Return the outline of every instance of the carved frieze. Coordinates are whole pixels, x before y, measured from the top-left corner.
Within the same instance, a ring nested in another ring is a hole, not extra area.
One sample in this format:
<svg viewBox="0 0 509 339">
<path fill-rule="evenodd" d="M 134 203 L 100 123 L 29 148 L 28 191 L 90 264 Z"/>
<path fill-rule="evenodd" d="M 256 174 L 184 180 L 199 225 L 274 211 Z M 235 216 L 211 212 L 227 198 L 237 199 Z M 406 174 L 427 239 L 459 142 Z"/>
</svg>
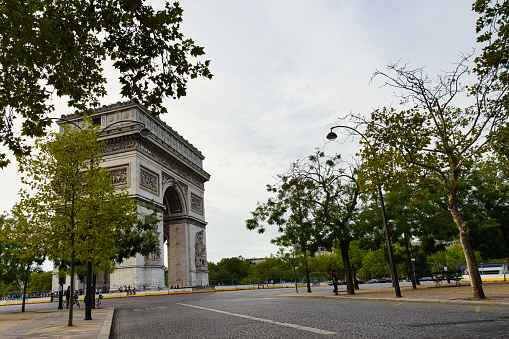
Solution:
<svg viewBox="0 0 509 339">
<path fill-rule="evenodd" d="M 200 231 L 196 233 L 195 248 L 195 263 L 196 269 L 205 268 L 206 268 L 207 264 L 206 257 L 206 247 L 204 241 L 204 231 Z"/>
<path fill-rule="evenodd" d="M 116 187 L 130 187 L 129 183 L 130 183 L 128 179 L 129 175 L 128 172 L 129 168 L 128 164 L 123 166 L 116 167 L 112 168 L 109 168 L 110 171 L 112 175 L 112 184 Z"/>
<path fill-rule="evenodd" d="M 162 164 L 163 166 L 176 173 L 188 180 L 200 188 L 204 187 L 204 181 L 196 172 L 192 170 L 188 167 L 182 164 L 182 162 L 174 157 L 168 154 L 163 155 L 150 149 L 146 147 L 141 143 L 138 143 L 136 149 Z"/>
<path fill-rule="evenodd" d="M 140 187 L 157 195 L 159 195 L 159 176 L 156 174 L 142 167 L 140 167 L 140 182 L 139 180 Z"/>
<path fill-rule="evenodd" d="M 192 211 L 201 215 L 203 215 L 203 199 L 198 196 L 194 194 L 191 194 L 191 209 Z"/>
<path fill-rule="evenodd" d="M 143 141 L 132 139 L 125 140 L 120 140 L 116 141 L 110 140 L 100 153 L 103 155 L 128 151 L 133 150 L 137 150 L 153 159 L 169 170 L 179 175 L 200 188 L 204 188 L 204 182 L 208 180 L 209 175 L 201 169 L 194 170 L 183 164 L 182 160 L 177 159 L 172 155 L 168 153 L 163 154 L 159 151 L 157 152 L 145 146 Z M 172 178 L 169 175 L 168 178 Z"/>
</svg>

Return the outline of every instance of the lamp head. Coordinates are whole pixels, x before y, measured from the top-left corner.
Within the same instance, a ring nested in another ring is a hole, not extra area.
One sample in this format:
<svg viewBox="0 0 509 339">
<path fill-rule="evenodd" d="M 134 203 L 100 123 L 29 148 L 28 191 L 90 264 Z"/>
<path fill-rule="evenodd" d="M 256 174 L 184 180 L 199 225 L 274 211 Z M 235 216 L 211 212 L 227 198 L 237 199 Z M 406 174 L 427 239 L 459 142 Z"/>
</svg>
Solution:
<svg viewBox="0 0 509 339">
<path fill-rule="evenodd" d="M 327 135 L 326 138 L 331 141 L 333 141 L 337 138 L 337 134 L 335 133 L 331 130 Z"/>
</svg>

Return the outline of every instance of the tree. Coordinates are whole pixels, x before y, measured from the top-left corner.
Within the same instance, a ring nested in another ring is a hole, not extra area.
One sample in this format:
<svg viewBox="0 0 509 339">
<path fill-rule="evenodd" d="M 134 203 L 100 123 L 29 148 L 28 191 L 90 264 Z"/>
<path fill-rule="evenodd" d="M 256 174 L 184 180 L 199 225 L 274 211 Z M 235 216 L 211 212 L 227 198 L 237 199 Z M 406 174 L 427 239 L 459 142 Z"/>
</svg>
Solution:
<svg viewBox="0 0 509 339">
<path fill-rule="evenodd" d="M 97 141 L 97 127 L 90 124 L 82 130 L 67 129 L 61 134 L 51 134 L 45 139 L 36 140 L 35 147 L 36 153 L 29 157 L 22 157 L 19 162 L 22 182 L 29 187 L 20 192 L 21 201 L 13 207 L 13 213 L 18 221 L 7 231 L 7 237 L 15 244 L 25 244 L 27 255 L 44 256 L 53 261 L 58 262 L 62 260 L 70 264 L 71 290 L 74 290 L 75 262 L 101 264 L 105 266 L 113 267 L 115 259 L 123 249 L 117 247 L 120 239 L 127 242 L 137 239 L 150 239 L 154 232 L 141 234 L 137 223 L 138 215 L 135 201 L 130 199 L 126 191 L 116 191 L 111 182 L 111 174 L 107 169 L 100 166 L 101 160 L 100 151 L 103 144 Z M 72 326 L 72 308 L 69 308 L 69 326 Z M 134 253 L 127 251 L 123 256 Z"/>
<path fill-rule="evenodd" d="M 12 242 L 8 235 L 8 231 L 17 221 L 4 215 L 0 215 L 0 282 L 7 284 L 18 283 L 22 288 L 22 312 L 25 312 L 25 304 L 27 287 L 33 272 L 40 272 L 40 266 L 44 260 L 44 257 L 40 255 L 31 255 L 26 253 L 26 245 L 22 243 L 16 243 Z"/>
<path fill-rule="evenodd" d="M 156 11 L 143 0 L 131 1 L 105 0 L 30 1 L 6 0 L 0 3 L 0 28 L 2 35 L 0 47 L 0 140 L 17 156 L 27 154 L 29 149 L 23 137 L 41 137 L 51 122 L 46 116 L 55 109 L 51 100 L 54 96 L 67 98 L 68 106 L 82 113 L 98 105 L 98 98 L 106 95 L 105 85 L 107 81 L 104 63 L 109 59 L 120 74 L 120 94 L 129 99 L 141 103 L 156 115 L 167 111 L 162 105 L 164 97 L 179 98 L 186 95 L 188 79 L 202 76 L 210 79 L 209 61 L 192 63 L 190 59 L 204 55 L 204 48 L 196 45 L 192 39 L 186 39 L 180 31 L 183 11 L 178 2 L 172 4 L 166 3 L 164 9 Z M 15 118 L 21 119 L 21 134 L 12 131 Z M 0 169 L 9 163 L 5 153 L 0 153 Z"/>
<path fill-rule="evenodd" d="M 460 78 L 468 73 L 467 60 L 463 60 L 453 72 L 440 76 L 436 82 L 424 75 L 423 69 L 409 70 L 396 64 L 389 65 L 387 73 L 378 71 L 374 74 L 386 79 L 385 84 L 402 91 L 402 105 L 412 102 L 414 107 L 407 109 L 384 108 L 373 111 L 369 121 L 358 118 L 357 122 L 365 125 L 365 135 L 370 142 L 361 141 L 363 147 L 360 153 L 365 162 L 367 173 L 378 173 L 380 168 L 384 168 L 393 181 L 409 179 L 414 180 L 430 180 L 439 183 L 448 196 L 448 208 L 458 229 L 470 274 L 474 300 L 485 298 L 475 256 L 472 248 L 469 229 L 460 210 L 458 190 L 466 175 L 471 172 L 475 163 L 483 161 L 483 156 L 490 153 L 492 136 L 497 134 L 498 128 L 508 118 L 502 99 L 507 91 L 507 87 L 492 87 L 493 79 L 488 76 L 478 78 L 474 85 L 467 87 L 461 85 Z M 452 107 L 450 102 L 466 90 L 474 100 L 469 107 L 462 109 Z"/>
<path fill-rule="evenodd" d="M 501 1 L 485 0 L 476 0 L 471 8 L 481 16 L 477 19 L 476 31 L 479 35 L 477 39 L 478 43 L 487 43 L 482 50 L 482 54 L 476 58 L 476 62 L 477 66 L 475 70 L 478 74 L 483 75 L 491 74 L 495 76 L 495 80 L 505 84 L 509 84 L 509 1 L 505 0 Z M 509 99 L 506 95 L 506 100 Z"/>
<path fill-rule="evenodd" d="M 320 244 L 330 249 L 337 244 L 340 249 L 347 280 L 347 294 L 354 294 L 353 278 L 348 253 L 349 244 L 354 239 L 353 224 L 359 189 L 353 173 L 349 175 L 343 167 L 344 163 L 339 155 L 331 157 L 326 157 L 323 151 L 317 150 L 316 153 L 301 161 L 294 162 L 288 172 L 279 176 L 281 182 L 276 186 L 269 186 L 269 190 L 278 195 L 275 199 L 269 199 L 267 203 L 257 207 L 256 211 L 252 212 L 253 218 L 245 222 L 249 229 L 265 230 L 259 224 L 259 220 L 264 220 L 279 227 L 280 237 L 274 240 L 280 246 L 292 246 L 299 245 L 307 261 L 307 253 L 313 253 Z"/>
<path fill-rule="evenodd" d="M 220 262 L 215 265 L 215 271 L 213 275 L 213 279 L 220 280 L 228 280 L 240 284 L 242 280 L 248 276 L 251 264 L 250 263 L 235 257 L 230 258 L 223 258 Z"/>
<path fill-rule="evenodd" d="M 377 249 L 379 250 L 369 251 L 363 258 L 362 267 L 359 271 L 363 278 L 369 280 L 375 278 L 379 278 L 386 277 L 390 275 L 390 270 L 389 266 L 388 261 L 383 258 L 388 254 L 382 249 Z"/>
<path fill-rule="evenodd" d="M 460 186 L 461 208 L 465 216 L 465 220 L 472 234 L 472 245 L 475 250 L 479 251 L 483 258 L 498 259 L 509 256 L 509 191 L 507 186 L 500 187 L 496 183 L 501 181 L 508 182 L 508 176 L 501 173 L 500 177 L 493 177 L 483 171 L 476 170 L 471 173 Z"/>
<path fill-rule="evenodd" d="M 316 228 L 314 226 L 315 221 L 311 213 L 311 207 L 310 202 L 307 198 L 307 190 L 311 189 L 312 185 L 309 181 L 303 181 L 301 177 L 283 174 L 278 176 L 279 182 L 273 185 L 267 185 L 267 190 L 275 195 L 275 197 L 269 198 L 267 202 L 262 204 L 258 203 L 255 211 L 251 212 L 252 218 L 246 221 L 246 226 L 249 230 L 253 230 L 257 229 L 259 233 L 265 233 L 265 226 L 260 222 L 265 221 L 270 225 L 277 226 L 280 236 L 270 241 L 281 247 L 290 247 L 303 259 L 306 276 L 307 286 L 307 292 L 311 293 L 308 262 L 309 257 L 317 248 Z M 298 162 L 292 165 L 292 167 L 299 167 Z"/>
<path fill-rule="evenodd" d="M 32 291 L 51 291 L 52 287 L 52 273 L 53 272 L 50 271 L 46 272 L 37 272 L 32 274 L 29 281 L 29 285 Z"/>
<path fill-rule="evenodd" d="M 305 199 L 309 201 L 312 207 L 312 213 L 316 219 L 315 223 L 317 227 L 319 243 L 328 248 L 336 247 L 340 249 L 343 266 L 345 270 L 345 276 L 347 288 L 347 294 L 354 294 L 354 279 L 350 261 L 349 249 L 351 241 L 355 240 L 355 218 L 357 211 L 357 205 L 360 189 L 356 179 L 356 168 L 342 168 L 346 165 L 339 154 L 332 157 L 326 157 L 322 151 L 317 150 L 315 154 L 308 157 L 306 162 L 301 163 L 299 167 L 292 167 L 293 175 L 307 182 L 309 187 Z"/>
<path fill-rule="evenodd" d="M 473 10 L 480 15 L 477 21 L 476 28 L 476 32 L 478 33 L 477 42 L 483 44 L 482 53 L 475 59 L 476 63 L 475 72 L 481 77 L 492 77 L 495 89 L 507 87 L 509 84 L 509 1 L 476 0 L 472 6 Z M 491 160 L 483 164 L 484 170 L 491 172 L 493 177 L 497 177 L 502 172 L 507 176 L 509 172 L 509 121 L 503 121 L 500 125 L 496 133 L 491 134 L 494 151 L 490 156 Z M 505 103 L 505 110 L 507 111 L 509 107 L 509 95 L 507 91 L 501 100 Z M 496 181 L 495 184 L 503 189 L 507 189 L 508 185 L 507 181 L 505 182 Z"/>
</svg>

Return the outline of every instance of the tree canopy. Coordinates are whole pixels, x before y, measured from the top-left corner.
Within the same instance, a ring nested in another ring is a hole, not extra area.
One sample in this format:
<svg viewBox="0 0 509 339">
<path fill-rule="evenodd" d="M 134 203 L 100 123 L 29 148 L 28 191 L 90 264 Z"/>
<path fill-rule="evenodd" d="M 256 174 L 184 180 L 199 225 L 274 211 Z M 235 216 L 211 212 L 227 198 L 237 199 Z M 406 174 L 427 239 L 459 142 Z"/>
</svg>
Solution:
<svg viewBox="0 0 509 339">
<path fill-rule="evenodd" d="M 117 191 L 112 184 L 111 175 L 108 169 L 100 166 L 102 160 L 100 153 L 103 143 L 97 141 L 97 128 L 87 118 L 88 126 L 82 129 L 65 129 L 62 134 L 51 133 L 47 138 L 37 140 L 33 154 L 20 159 L 19 166 L 22 174 L 21 181 L 28 187 L 20 192 L 21 201 L 13 207 L 13 213 L 18 222 L 13 224 L 6 231 L 6 237 L 12 243 L 19 246 L 23 243 L 26 248 L 26 256 L 44 256 L 55 262 L 64 261 L 70 264 L 71 289 L 73 289 L 75 262 L 90 262 L 105 270 L 110 270 L 117 261 L 135 254 L 140 249 L 158 250 L 150 245 L 156 244 L 153 228 L 138 220 L 137 205 L 125 190 Z M 136 245 L 137 241 L 148 246 Z M 69 324 L 72 325 L 71 310 Z M 125 244 L 128 248 L 118 247 Z"/>
<path fill-rule="evenodd" d="M 7 285 L 12 284 L 20 284 L 17 286 L 23 286 L 23 293 L 22 312 L 25 312 L 25 297 L 28 283 L 33 273 L 41 271 L 40 267 L 45 257 L 39 253 L 34 254 L 27 253 L 27 247 L 25 243 L 21 242 L 12 242 L 10 238 L 9 231 L 18 221 L 14 218 L 4 215 L 0 215 L 0 282 Z"/>
<path fill-rule="evenodd" d="M 122 96 L 143 104 L 156 115 L 167 111 L 162 105 L 164 97 L 179 98 L 186 95 L 188 79 L 202 76 L 210 79 L 209 61 L 190 61 L 204 54 L 204 48 L 199 46 L 190 38 L 185 38 L 180 29 L 183 11 L 178 2 L 171 4 L 166 1 L 164 9 L 156 10 L 144 0 L 134 1 L 108 0 L 71 0 L 32 1 L 5 0 L 0 2 L 0 89 L 0 140 L 17 156 L 26 154 L 29 150 L 23 137 L 41 137 L 51 122 L 47 117 L 54 109 L 52 98 L 65 97 L 69 106 L 81 114 L 98 105 L 98 98 L 106 95 L 106 79 L 105 62 L 111 63 L 114 69 L 119 72 L 120 92 Z M 4 152 L 0 157 L 0 168 L 6 166 L 9 161 Z M 13 130 L 15 119 L 20 119 L 21 134 Z"/>
<path fill-rule="evenodd" d="M 350 267 L 348 251 L 349 245 L 354 238 L 356 206 L 359 193 L 359 188 L 356 182 L 355 170 L 349 168 L 339 155 L 329 157 L 321 150 L 317 149 L 315 153 L 304 159 L 294 162 L 286 173 L 278 176 L 280 182 L 274 185 L 269 185 L 268 190 L 276 195 L 263 204 L 259 204 L 252 214 L 253 218 L 246 221 L 247 229 L 264 231 L 264 227 L 260 222 L 265 221 L 270 225 L 276 225 L 281 235 L 272 241 L 279 246 L 298 247 L 305 257 L 315 252 L 318 246 L 324 246 L 330 249 L 334 246 L 340 247 L 347 280 L 348 294 L 354 294 L 353 279 Z"/>
</svg>

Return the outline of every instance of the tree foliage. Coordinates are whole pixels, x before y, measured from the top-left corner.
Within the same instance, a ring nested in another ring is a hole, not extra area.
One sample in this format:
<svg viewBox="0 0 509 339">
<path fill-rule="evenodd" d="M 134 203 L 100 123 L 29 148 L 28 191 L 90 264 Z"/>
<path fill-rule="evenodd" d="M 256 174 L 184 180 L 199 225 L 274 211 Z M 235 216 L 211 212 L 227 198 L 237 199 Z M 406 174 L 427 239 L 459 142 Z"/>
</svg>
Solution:
<svg viewBox="0 0 509 339">
<path fill-rule="evenodd" d="M 476 58 L 477 67 L 476 72 L 482 75 L 488 74 L 492 74 L 496 76 L 496 80 L 506 84 L 509 83 L 509 10 L 509 1 L 505 0 L 476 0 L 473 5 L 473 10 L 481 16 L 477 19 L 476 31 L 479 35 L 477 41 L 485 45 L 482 50 L 482 54 Z"/>
<path fill-rule="evenodd" d="M 221 283 L 225 281 L 229 283 L 240 284 L 242 280 L 248 276 L 250 272 L 251 264 L 248 262 L 238 258 L 233 257 L 231 258 L 224 258 L 219 262 L 217 264 L 209 263 L 209 278 L 211 282 Z"/>
<path fill-rule="evenodd" d="M 509 85 L 509 1 L 505 0 L 476 0 L 473 5 L 473 10 L 480 15 L 477 21 L 476 28 L 478 35 L 477 41 L 483 45 L 482 51 L 481 55 L 476 58 L 476 64 L 475 71 L 480 77 L 491 78 L 493 83 L 491 86 L 497 90 L 505 88 Z M 492 142 L 495 150 L 491 156 L 495 161 L 488 162 L 483 166 L 493 172 L 495 176 L 501 171 L 505 173 L 509 173 L 509 121 L 501 121 L 497 133 L 492 134 Z M 504 108 L 506 112 L 509 110 L 509 95 L 506 91 L 500 100 L 504 103 Z M 496 182 L 497 185 L 504 185 L 507 189 L 507 183 Z M 487 92 L 491 92 L 491 88 L 487 88 Z"/>
<path fill-rule="evenodd" d="M 438 77 L 436 81 L 427 77 L 422 69 L 408 70 L 405 66 L 389 65 L 387 73 L 377 71 L 374 75 L 384 77 L 386 84 L 402 91 L 403 104 L 410 103 L 415 105 L 410 108 L 403 107 L 400 111 L 394 108 L 384 108 L 373 111 L 369 121 L 357 120 L 366 127 L 365 132 L 366 139 L 361 141 L 363 147 L 360 153 L 367 169 L 366 173 L 376 173 L 371 179 L 368 174 L 368 181 L 380 180 L 379 169 L 384 168 L 393 182 L 405 177 L 414 180 L 430 180 L 439 184 L 448 196 L 447 207 L 457 225 L 471 275 L 471 280 L 475 298 L 484 298 L 474 253 L 471 246 L 469 229 L 459 208 L 458 193 L 461 183 L 473 169 L 475 164 L 483 160 L 483 156 L 490 153 L 492 136 L 497 134 L 498 128 L 508 118 L 502 99 L 509 88 L 493 85 L 493 78 L 489 76 L 479 77 L 476 84 L 467 88 L 460 84 L 461 77 L 468 73 L 467 60 L 463 60 L 453 72 Z M 472 104 L 463 109 L 452 107 L 451 102 L 467 90 L 474 99 Z"/>
<path fill-rule="evenodd" d="M 17 155 L 27 154 L 29 150 L 22 137 L 42 136 L 51 122 L 45 117 L 55 109 L 51 100 L 54 96 L 67 98 L 68 105 L 81 113 L 98 105 L 98 98 L 106 95 L 105 84 L 107 80 L 104 64 L 110 61 L 115 70 L 119 72 L 120 92 L 122 96 L 143 104 L 156 115 L 167 111 L 162 105 L 164 97 L 179 98 L 186 95 L 188 79 L 202 76 L 210 79 L 209 61 L 192 63 L 190 59 L 204 55 L 204 48 L 196 45 L 192 39 L 186 38 L 180 30 L 183 11 L 178 2 L 171 4 L 166 1 L 164 9 L 157 11 L 143 0 L 135 1 L 107 0 L 57 0 L 49 1 L 33 0 L 29 1 L 5 0 L 0 3 L 0 29 L 2 33 L 0 44 L 0 140 Z M 12 130 L 15 118 L 21 119 L 21 135 Z M 5 154 L 0 154 L 0 169 L 9 162 Z"/>
<path fill-rule="evenodd" d="M 460 186 L 461 208 L 465 216 L 465 221 L 469 228 L 472 235 L 472 245 L 474 250 L 478 251 L 483 258 L 492 259 L 497 259 L 504 258 L 509 256 L 509 191 L 507 186 L 500 187 L 497 182 L 501 181 L 508 182 L 508 176 L 503 174 L 497 178 L 483 171 L 477 170 L 472 172 Z"/>
<path fill-rule="evenodd" d="M 108 169 L 101 167 L 100 151 L 103 144 L 97 141 L 97 128 L 87 120 L 88 126 L 81 129 L 65 129 L 62 134 L 52 134 L 48 137 L 36 141 L 34 154 L 20 159 L 19 166 L 22 174 L 21 181 L 28 187 L 20 191 L 21 201 L 13 207 L 13 213 L 18 221 L 6 230 L 6 237 L 17 246 L 24 244 L 26 251 L 25 256 L 44 256 L 55 262 L 64 261 L 70 264 L 70 276 L 74 277 L 75 262 L 83 263 L 90 262 L 105 270 L 112 269 L 116 259 L 120 260 L 134 254 L 133 248 L 122 248 L 117 245 L 132 245 L 137 241 L 146 241 L 152 245 L 155 237 L 153 229 L 139 228 L 138 217 L 136 202 L 129 197 L 127 191 L 116 191 L 111 182 L 111 175 Z M 68 325 L 72 325 L 72 309 Z M 71 277 L 71 290 L 74 281 Z"/>
<path fill-rule="evenodd" d="M 260 222 L 265 221 L 270 225 L 277 225 L 281 235 L 272 241 L 280 246 L 297 246 L 305 258 L 316 251 L 318 246 L 325 246 L 331 248 L 336 245 L 340 248 L 347 277 L 348 292 L 353 295 L 354 291 L 349 261 L 348 248 L 350 243 L 354 238 L 354 218 L 359 190 L 354 173 L 348 173 L 349 170 L 339 155 L 328 157 L 320 149 L 305 159 L 294 162 L 286 173 L 278 176 L 280 181 L 275 185 L 268 185 L 268 191 L 277 195 L 263 204 L 259 204 L 252 214 L 253 218 L 246 221 L 247 228 L 264 231 L 264 227 Z"/>
<path fill-rule="evenodd" d="M 44 255 L 37 253 L 27 253 L 27 245 L 22 242 L 13 242 L 9 230 L 19 224 L 15 218 L 8 217 L 5 215 L 0 215 L 0 282 L 6 285 L 15 284 L 22 287 L 23 293 L 22 312 L 25 312 L 25 297 L 28 283 L 33 273 L 41 271 L 40 266 L 44 259 Z"/>
</svg>

